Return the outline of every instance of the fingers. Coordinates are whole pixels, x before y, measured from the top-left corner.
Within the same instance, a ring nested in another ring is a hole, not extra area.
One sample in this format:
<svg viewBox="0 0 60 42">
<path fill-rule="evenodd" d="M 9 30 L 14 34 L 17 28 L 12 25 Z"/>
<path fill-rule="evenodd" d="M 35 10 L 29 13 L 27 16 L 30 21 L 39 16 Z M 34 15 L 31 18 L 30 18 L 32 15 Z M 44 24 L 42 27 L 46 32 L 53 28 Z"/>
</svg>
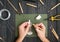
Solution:
<svg viewBox="0 0 60 42">
<path fill-rule="evenodd" d="M 34 24 L 32 25 L 36 28 L 35 29 L 45 30 L 45 27 L 43 23 L 38 23 L 40 24 Z"/>
<path fill-rule="evenodd" d="M 26 22 L 22 23 L 20 26 L 19 25 L 20 29 L 24 30 L 23 29 L 26 31 L 28 31 L 31 26 L 32 25 L 28 22 Z"/>
<path fill-rule="evenodd" d="M 35 29 L 38 34 L 40 31 L 39 29 Z"/>
<path fill-rule="evenodd" d="M 29 22 L 25 22 L 20 25 L 20 29 L 23 30 L 23 29 L 27 32 L 28 32 L 31 26 L 31 24 Z M 45 27 L 43 23 L 38 23 L 40 24 L 33 24 L 33 25 L 35 28 L 36 29 L 42 30 L 45 31 Z M 39 30 L 37 30 L 37 31 L 38 31 Z"/>
<path fill-rule="evenodd" d="M 29 28 L 30 27 L 30 23 L 29 22 L 25 22 L 21 25 L 25 28 Z"/>
<path fill-rule="evenodd" d="M 20 25 L 23 27 L 25 27 L 28 23 L 29 22 L 25 22 Z"/>
<path fill-rule="evenodd" d="M 38 24 L 42 27 L 41 28 L 45 29 L 45 27 L 43 23 Z"/>
<path fill-rule="evenodd" d="M 28 32 L 31 26 L 31 25 L 28 21 L 28 24 L 26 28 L 26 32 Z"/>
<path fill-rule="evenodd" d="M 24 31 L 26 26 L 27 26 L 27 22 L 25 22 L 20 25 L 19 26 L 19 31 Z"/>
</svg>

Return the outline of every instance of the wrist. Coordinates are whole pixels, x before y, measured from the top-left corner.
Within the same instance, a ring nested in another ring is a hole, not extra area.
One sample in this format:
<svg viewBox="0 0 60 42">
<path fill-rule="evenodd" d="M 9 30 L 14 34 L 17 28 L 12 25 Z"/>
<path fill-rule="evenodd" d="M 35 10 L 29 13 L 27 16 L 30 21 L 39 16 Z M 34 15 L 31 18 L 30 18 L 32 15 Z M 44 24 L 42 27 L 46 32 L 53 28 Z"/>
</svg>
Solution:
<svg viewBox="0 0 60 42">
<path fill-rule="evenodd" d="M 22 42 L 23 40 L 24 39 L 19 37 L 16 42 Z"/>
<path fill-rule="evenodd" d="M 42 42 L 49 42 L 49 41 L 46 37 L 42 39 Z"/>
</svg>

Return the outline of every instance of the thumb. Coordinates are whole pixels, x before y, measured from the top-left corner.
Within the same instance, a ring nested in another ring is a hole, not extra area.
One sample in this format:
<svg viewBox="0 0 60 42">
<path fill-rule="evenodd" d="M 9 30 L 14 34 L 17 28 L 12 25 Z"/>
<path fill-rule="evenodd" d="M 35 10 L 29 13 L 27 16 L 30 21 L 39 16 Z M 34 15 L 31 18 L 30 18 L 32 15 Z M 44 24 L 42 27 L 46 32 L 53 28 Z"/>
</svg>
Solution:
<svg viewBox="0 0 60 42">
<path fill-rule="evenodd" d="M 28 32 L 31 26 L 28 22 L 28 24 L 26 30 L 26 32 Z"/>
</svg>

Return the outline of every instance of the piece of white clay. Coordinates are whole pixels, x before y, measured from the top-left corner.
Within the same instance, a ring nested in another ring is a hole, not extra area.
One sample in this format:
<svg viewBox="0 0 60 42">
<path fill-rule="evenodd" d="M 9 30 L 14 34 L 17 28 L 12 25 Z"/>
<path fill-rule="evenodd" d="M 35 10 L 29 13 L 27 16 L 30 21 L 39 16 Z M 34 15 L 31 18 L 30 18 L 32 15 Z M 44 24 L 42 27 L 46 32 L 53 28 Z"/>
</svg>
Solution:
<svg viewBox="0 0 60 42">
<path fill-rule="evenodd" d="M 31 31 L 31 27 L 29 31 L 27 34 L 28 35 L 32 35 L 34 33 Z M 31 20 L 27 21 L 30 23 L 28 24 L 31 24 Z"/>
<path fill-rule="evenodd" d="M 41 15 L 38 15 L 36 18 L 36 20 L 40 20 L 41 19 Z"/>
<path fill-rule="evenodd" d="M 28 35 L 32 35 L 33 33 L 34 32 L 30 31 L 26 34 Z"/>
</svg>

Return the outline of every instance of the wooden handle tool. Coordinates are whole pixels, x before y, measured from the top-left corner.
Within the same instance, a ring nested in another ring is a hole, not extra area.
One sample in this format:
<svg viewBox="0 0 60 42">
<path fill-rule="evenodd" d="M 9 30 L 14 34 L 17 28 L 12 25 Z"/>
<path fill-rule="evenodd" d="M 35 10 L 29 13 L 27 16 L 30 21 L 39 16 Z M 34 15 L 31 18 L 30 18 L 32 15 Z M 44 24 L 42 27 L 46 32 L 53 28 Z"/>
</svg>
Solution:
<svg viewBox="0 0 60 42">
<path fill-rule="evenodd" d="M 13 8 L 18 14 L 19 12 L 18 11 L 12 3 L 8 0 L 7 0 L 8 2 Z"/>
<path fill-rule="evenodd" d="M 35 8 L 38 6 L 28 3 L 26 3 L 26 5 L 31 6 Z"/>
<path fill-rule="evenodd" d="M 20 2 L 19 1 L 19 6 L 20 8 L 22 13 L 23 13 L 23 9 Z"/>
<path fill-rule="evenodd" d="M 58 35 L 54 29 L 55 28 L 52 28 L 52 32 L 56 38 L 58 40 L 59 40 L 59 36 Z"/>
</svg>

